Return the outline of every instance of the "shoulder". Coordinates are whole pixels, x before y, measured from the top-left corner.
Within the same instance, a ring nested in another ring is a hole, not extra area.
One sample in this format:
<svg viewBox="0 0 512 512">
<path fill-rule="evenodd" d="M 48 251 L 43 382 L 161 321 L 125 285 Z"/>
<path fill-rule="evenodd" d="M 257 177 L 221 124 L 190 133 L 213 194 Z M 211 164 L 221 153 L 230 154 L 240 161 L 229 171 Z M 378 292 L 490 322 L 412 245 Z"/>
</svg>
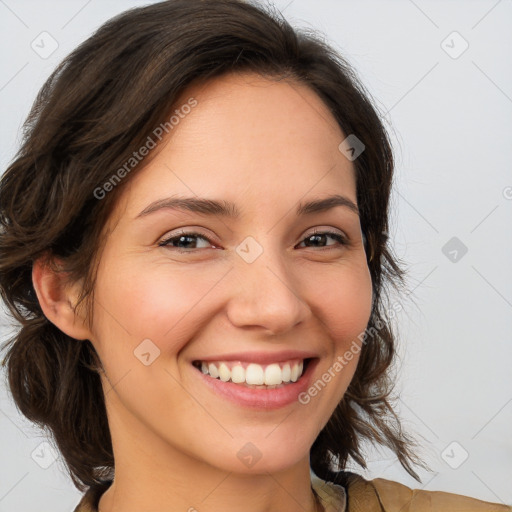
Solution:
<svg viewBox="0 0 512 512">
<path fill-rule="evenodd" d="M 338 474 L 337 481 L 343 484 L 341 486 L 329 481 L 325 481 L 315 476 L 312 477 L 313 487 L 321 497 L 324 504 L 328 505 L 327 510 L 332 511 L 336 509 L 348 512 L 417 512 L 512 512 L 512 506 L 488 502 L 465 496 L 439 491 L 428 491 L 417 489 L 412 489 L 398 482 L 382 479 L 365 480 L 362 476 L 352 473 L 344 472 Z M 73 512 L 96 512 L 100 496 L 109 488 L 111 481 L 89 488 Z"/>
<path fill-rule="evenodd" d="M 369 481 L 354 473 L 347 473 L 344 479 L 347 496 L 347 512 L 362 510 L 381 512 L 493 512 L 512 512 L 512 506 L 488 502 L 465 496 L 439 491 L 428 491 L 417 489 L 412 489 L 398 482 L 378 478 Z"/>
</svg>

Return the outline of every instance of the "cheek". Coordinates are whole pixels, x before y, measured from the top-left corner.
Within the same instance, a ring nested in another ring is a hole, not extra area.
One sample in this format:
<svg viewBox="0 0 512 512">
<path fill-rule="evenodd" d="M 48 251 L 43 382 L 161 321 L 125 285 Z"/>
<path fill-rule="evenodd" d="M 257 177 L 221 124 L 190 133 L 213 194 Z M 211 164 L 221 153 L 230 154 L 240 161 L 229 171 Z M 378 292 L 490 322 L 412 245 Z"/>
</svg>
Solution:
<svg viewBox="0 0 512 512">
<path fill-rule="evenodd" d="M 319 368 L 317 377 L 306 391 L 299 396 L 299 402 L 309 408 L 308 421 L 313 422 L 318 432 L 324 427 L 349 386 L 357 367 L 361 350 L 361 336 L 365 331 L 371 314 L 372 296 L 372 281 L 366 261 L 341 263 L 337 269 L 326 269 L 314 282 L 320 286 L 310 290 L 311 304 L 315 306 L 314 314 L 321 320 L 322 328 L 329 338 L 327 357 Z"/>
<path fill-rule="evenodd" d="M 150 272 L 144 271 L 123 288 L 122 300 L 119 306 L 121 314 L 125 321 L 137 335 L 147 337 L 152 336 L 159 339 L 167 333 L 175 338 L 176 331 L 184 328 L 187 323 L 186 318 L 195 303 L 197 304 L 206 291 L 207 282 L 200 280 L 189 280 L 186 272 L 176 272 L 171 275 L 166 275 L 162 272 Z"/>
<path fill-rule="evenodd" d="M 108 340 L 109 347 L 102 346 L 104 352 L 115 345 L 118 352 L 128 349 L 131 353 L 144 339 L 151 339 L 165 353 L 174 354 L 180 350 L 201 327 L 203 322 L 211 321 L 212 311 L 211 301 L 215 292 L 213 289 L 226 270 L 217 271 L 211 267 L 209 271 L 202 271 L 196 264 L 178 266 L 177 264 L 155 265 L 141 263 L 140 265 L 117 264 L 109 273 L 104 270 L 98 272 L 96 292 L 95 321 L 96 334 L 100 345 L 105 345 L 101 340 Z M 208 302 L 210 306 L 207 313 L 205 309 Z"/>
<path fill-rule="evenodd" d="M 350 264 L 341 264 L 339 268 L 330 268 L 321 273 L 308 285 L 310 289 L 307 293 L 311 300 L 310 304 L 317 309 L 313 312 L 319 319 L 335 344 L 336 351 L 343 350 L 366 329 L 371 314 L 372 296 L 372 283 L 369 270 L 365 263 L 358 263 Z"/>
</svg>

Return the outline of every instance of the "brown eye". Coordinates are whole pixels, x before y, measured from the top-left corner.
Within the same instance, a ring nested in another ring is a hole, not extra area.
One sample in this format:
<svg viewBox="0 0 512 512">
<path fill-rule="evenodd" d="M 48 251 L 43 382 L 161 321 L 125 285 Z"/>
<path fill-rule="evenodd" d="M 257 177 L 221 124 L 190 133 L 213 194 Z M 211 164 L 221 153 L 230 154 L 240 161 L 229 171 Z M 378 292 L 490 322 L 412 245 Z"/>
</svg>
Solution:
<svg viewBox="0 0 512 512">
<path fill-rule="evenodd" d="M 189 252 L 194 249 L 198 249 L 198 247 L 190 247 L 190 245 L 197 245 L 197 240 L 195 243 L 193 239 L 201 239 L 211 244 L 210 240 L 203 235 L 198 233 L 192 232 L 183 232 L 168 238 L 164 240 L 158 244 L 160 246 L 169 247 L 172 249 L 176 249 L 180 252 Z M 181 244 L 180 246 L 176 246 L 173 244 Z"/>
<path fill-rule="evenodd" d="M 327 238 L 335 239 L 340 245 L 344 246 L 349 244 L 347 238 L 339 233 L 335 232 L 327 231 L 322 231 L 318 232 L 317 231 L 307 236 L 304 240 L 311 244 L 307 247 L 315 247 L 318 243 L 322 244 Z"/>
</svg>

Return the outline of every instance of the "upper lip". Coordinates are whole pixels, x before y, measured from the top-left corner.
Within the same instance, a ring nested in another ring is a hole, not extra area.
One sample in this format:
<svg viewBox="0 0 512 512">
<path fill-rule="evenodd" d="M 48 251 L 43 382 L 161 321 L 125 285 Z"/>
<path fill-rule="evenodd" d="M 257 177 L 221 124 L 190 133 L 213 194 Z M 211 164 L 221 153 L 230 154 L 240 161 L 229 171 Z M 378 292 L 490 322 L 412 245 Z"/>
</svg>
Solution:
<svg viewBox="0 0 512 512">
<path fill-rule="evenodd" d="M 318 355 L 312 352 L 307 351 L 285 350 L 286 351 L 272 352 L 243 352 L 224 354 L 217 354 L 194 359 L 194 361 L 203 361 L 207 362 L 222 361 L 236 361 L 251 362 L 261 364 L 267 364 L 283 362 L 296 359 L 306 359 L 318 357 Z"/>
</svg>

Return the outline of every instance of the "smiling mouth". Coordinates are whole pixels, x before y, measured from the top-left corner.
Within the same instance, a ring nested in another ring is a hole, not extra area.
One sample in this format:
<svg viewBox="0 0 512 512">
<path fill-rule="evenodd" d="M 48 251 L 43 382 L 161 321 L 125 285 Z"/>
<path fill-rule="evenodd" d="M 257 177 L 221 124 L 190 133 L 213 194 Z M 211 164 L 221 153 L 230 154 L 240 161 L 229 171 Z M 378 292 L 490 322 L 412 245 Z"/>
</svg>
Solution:
<svg viewBox="0 0 512 512">
<path fill-rule="evenodd" d="M 193 366 L 205 375 L 223 382 L 229 382 L 246 387 L 258 389 L 269 389 L 280 388 L 294 383 L 303 375 L 306 370 L 308 365 L 312 358 L 305 359 L 297 359 L 264 365 L 253 363 L 238 361 L 203 361 L 197 360 L 193 362 Z"/>
</svg>

